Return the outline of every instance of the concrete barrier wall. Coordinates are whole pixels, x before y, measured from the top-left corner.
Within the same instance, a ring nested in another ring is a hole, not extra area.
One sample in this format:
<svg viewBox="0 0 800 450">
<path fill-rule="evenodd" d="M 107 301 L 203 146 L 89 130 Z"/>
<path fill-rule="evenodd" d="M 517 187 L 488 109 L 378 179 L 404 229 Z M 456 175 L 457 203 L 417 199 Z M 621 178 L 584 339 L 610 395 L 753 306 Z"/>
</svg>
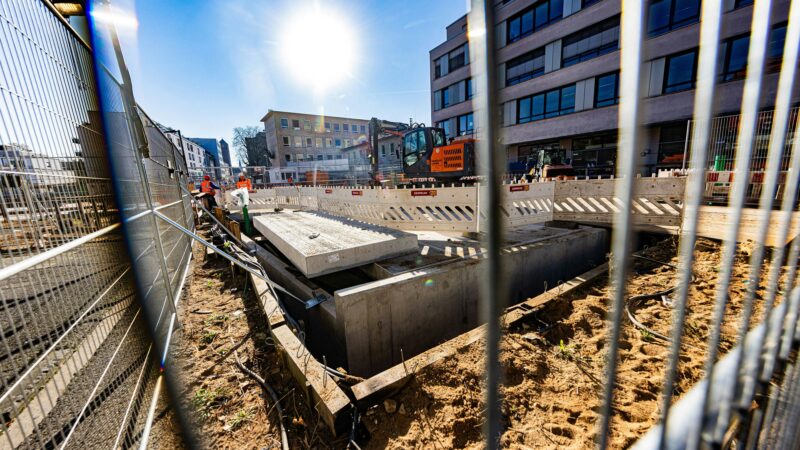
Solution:
<svg viewBox="0 0 800 450">
<path fill-rule="evenodd" d="M 479 257 L 431 269 L 424 269 L 338 291 L 334 295 L 335 299 L 337 323 L 345 342 L 350 373 L 361 376 L 370 376 L 416 355 L 437 344 L 473 328 L 479 324 L 478 303 L 483 266 L 479 264 Z M 506 248 L 503 253 L 510 277 L 510 291 L 513 302 L 521 301 L 545 291 L 545 283 L 552 287 L 604 262 L 607 245 L 607 234 L 605 230 L 587 228 L 571 231 L 544 241 Z"/>
</svg>

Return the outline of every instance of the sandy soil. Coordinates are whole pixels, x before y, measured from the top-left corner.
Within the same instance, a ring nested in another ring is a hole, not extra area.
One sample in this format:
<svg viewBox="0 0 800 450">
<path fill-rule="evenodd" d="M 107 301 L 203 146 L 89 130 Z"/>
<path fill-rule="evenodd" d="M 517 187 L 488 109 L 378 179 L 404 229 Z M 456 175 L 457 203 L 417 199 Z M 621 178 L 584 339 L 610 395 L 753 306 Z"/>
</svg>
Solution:
<svg viewBox="0 0 800 450">
<path fill-rule="evenodd" d="M 542 310 L 506 332 L 501 344 L 501 362 L 505 373 L 502 386 L 504 429 L 501 443 L 506 448 L 593 448 L 604 366 L 606 337 L 605 321 L 610 295 L 607 277 L 602 277 L 547 304 Z M 479 341 L 448 358 L 419 371 L 411 383 L 391 399 L 397 401 L 398 411 L 390 414 L 382 404 L 365 412 L 364 421 L 372 436 L 366 448 L 481 448 L 483 351 L 485 345 Z M 653 335 L 635 328 L 626 318 L 622 332 L 618 387 L 612 424 L 611 445 L 615 448 L 628 447 L 657 421 L 668 346 Z M 697 246 L 695 272 L 697 279 L 691 288 L 684 340 L 675 395 L 679 397 L 702 377 L 709 318 L 712 312 L 720 249 L 717 243 L 703 239 Z M 722 330 L 721 354 L 729 352 L 735 338 L 747 274 L 747 248 L 742 247 L 738 254 L 730 290 L 731 300 Z M 670 286 L 675 277 L 674 269 L 639 260 L 629 286 L 630 295 L 655 292 Z M 671 310 L 657 300 L 648 300 L 634 311 L 639 321 L 657 333 L 669 335 Z M 668 240 L 645 251 L 645 255 L 658 260 L 676 262 L 674 242 Z M 756 317 L 760 312 L 760 303 L 756 301 Z"/>
<path fill-rule="evenodd" d="M 182 303 L 179 321 L 183 326 L 176 338 L 171 357 L 178 364 L 184 387 L 181 397 L 186 401 L 185 407 L 192 412 L 194 422 L 193 433 L 202 439 L 203 447 L 218 449 L 252 449 L 281 448 L 277 414 L 272 402 L 259 385 L 236 367 L 234 351 L 246 366 L 260 375 L 276 390 L 285 413 L 290 448 L 339 448 L 335 439 L 318 418 L 316 411 L 309 407 L 300 388 L 296 384 L 283 364 L 269 338 L 268 323 L 244 273 L 239 271 L 234 274 L 228 262 L 219 257 L 205 258 L 203 246 L 195 246 L 193 266 Z M 156 424 L 151 442 L 154 448 L 180 448 L 185 447 L 175 435 L 179 430 L 174 413 L 169 408 Z"/>
</svg>

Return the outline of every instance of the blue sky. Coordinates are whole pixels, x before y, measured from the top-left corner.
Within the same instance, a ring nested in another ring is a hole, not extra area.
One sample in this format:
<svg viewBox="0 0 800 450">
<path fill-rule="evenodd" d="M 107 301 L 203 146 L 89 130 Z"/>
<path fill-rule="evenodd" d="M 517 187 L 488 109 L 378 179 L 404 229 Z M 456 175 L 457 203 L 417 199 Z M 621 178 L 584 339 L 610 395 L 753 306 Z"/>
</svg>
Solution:
<svg viewBox="0 0 800 450">
<path fill-rule="evenodd" d="M 230 142 L 233 128 L 242 125 L 262 125 L 259 121 L 269 109 L 369 118 L 374 116 L 389 120 L 406 121 L 410 118 L 430 124 L 429 50 L 445 41 L 445 27 L 466 12 L 466 0 L 318 0 L 215 0 L 206 2 L 138 0 L 135 4 L 139 24 L 136 33 L 121 36 L 137 100 L 154 119 L 181 130 L 187 136 L 223 138 Z M 320 50 L 326 52 L 351 52 L 342 58 L 355 58 L 342 81 L 321 91 L 313 89 L 289 70 L 281 50 L 288 27 L 303 27 L 289 19 L 316 5 L 339 16 L 353 34 L 352 48 L 329 48 L 321 41 Z"/>
</svg>

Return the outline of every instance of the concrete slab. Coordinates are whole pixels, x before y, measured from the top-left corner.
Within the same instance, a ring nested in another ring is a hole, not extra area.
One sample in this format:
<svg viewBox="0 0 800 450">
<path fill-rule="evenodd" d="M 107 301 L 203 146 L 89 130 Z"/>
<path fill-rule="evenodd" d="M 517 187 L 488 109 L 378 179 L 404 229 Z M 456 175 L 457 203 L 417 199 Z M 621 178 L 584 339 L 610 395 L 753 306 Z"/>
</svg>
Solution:
<svg viewBox="0 0 800 450">
<path fill-rule="evenodd" d="M 397 230 L 318 212 L 294 211 L 282 211 L 258 216 L 253 219 L 254 226 L 305 275 L 310 278 L 359 266 L 397 255 L 419 251 L 416 235 Z"/>
</svg>

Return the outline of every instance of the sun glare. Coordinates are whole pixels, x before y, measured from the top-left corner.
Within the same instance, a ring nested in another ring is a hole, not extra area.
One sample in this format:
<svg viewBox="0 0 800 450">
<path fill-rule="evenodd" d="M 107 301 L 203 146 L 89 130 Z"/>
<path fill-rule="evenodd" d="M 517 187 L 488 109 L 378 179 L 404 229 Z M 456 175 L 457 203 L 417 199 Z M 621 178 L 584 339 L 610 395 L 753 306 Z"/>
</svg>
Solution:
<svg viewBox="0 0 800 450">
<path fill-rule="evenodd" d="M 356 57 L 358 50 L 353 25 L 334 12 L 318 6 L 295 13 L 280 33 L 281 64 L 285 64 L 294 80 L 318 91 L 335 86 L 355 71 Z"/>
</svg>

